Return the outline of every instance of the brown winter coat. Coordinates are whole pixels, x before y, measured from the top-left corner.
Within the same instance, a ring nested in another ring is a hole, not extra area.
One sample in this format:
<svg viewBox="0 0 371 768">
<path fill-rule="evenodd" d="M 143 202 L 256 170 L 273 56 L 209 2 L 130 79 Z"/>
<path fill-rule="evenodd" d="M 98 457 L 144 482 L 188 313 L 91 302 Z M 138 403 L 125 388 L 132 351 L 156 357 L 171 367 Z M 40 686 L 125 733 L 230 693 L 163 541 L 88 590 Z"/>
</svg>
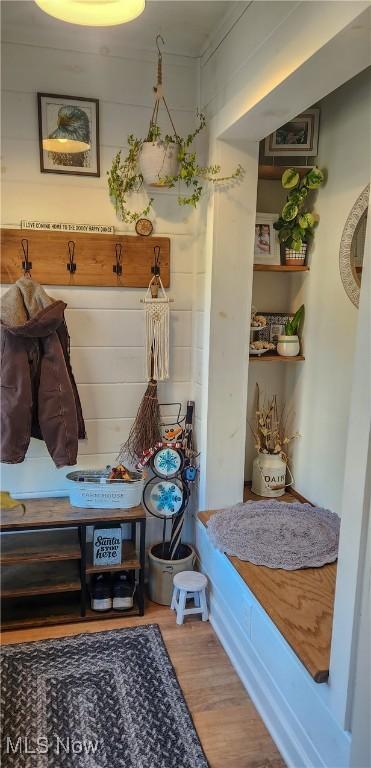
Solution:
<svg viewBox="0 0 371 768">
<path fill-rule="evenodd" d="M 86 436 L 81 406 L 69 359 L 69 337 L 64 318 L 65 303 L 50 298 L 41 286 L 28 277 L 22 277 L 3 295 L 1 313 L 1 462 L 14 464 L 24 461 L 31 437 L 45 440 L 48 450 L 57 467 L 76 464 L 78 439 Z"/>
</svg>

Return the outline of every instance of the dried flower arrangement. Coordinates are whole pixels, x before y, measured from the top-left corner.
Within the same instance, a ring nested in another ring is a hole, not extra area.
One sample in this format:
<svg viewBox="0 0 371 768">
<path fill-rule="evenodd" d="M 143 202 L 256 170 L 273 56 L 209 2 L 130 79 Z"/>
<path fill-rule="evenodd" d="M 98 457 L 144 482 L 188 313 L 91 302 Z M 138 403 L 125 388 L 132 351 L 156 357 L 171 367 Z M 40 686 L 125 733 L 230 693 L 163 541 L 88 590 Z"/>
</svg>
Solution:
<svg viewBox="0 0 371 768">
<path fill-rule="evenodd" d="M 289 423 L 291 419 L 292 414 L 283 407 L 279 407 L 276 394 L 267 400 L 262 400 L 258 384 L 256 384 L 257 397 L 255 415 L 255 419 L 253 423 L 249 422 L 250 429 L 254 437 L 256 452 L 262 454 L 269 454 L 280 455 L 286 463 L 288 459 L 287 454 L 289 444 L 295 439 L 301 435 L 298 432 L 290 433 Z"/>
</svg>

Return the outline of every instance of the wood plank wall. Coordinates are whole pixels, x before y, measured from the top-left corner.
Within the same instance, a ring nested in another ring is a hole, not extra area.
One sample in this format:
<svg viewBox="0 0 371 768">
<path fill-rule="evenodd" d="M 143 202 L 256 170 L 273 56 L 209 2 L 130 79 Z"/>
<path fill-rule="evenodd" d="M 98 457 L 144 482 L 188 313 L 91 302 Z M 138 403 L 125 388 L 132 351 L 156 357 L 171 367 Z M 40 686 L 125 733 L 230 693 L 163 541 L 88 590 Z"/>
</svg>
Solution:
<svg viewBox="0 0 371 768">
<path fill-rule="evenodd" d="M 4 189 L 2 226 L 19 228 L 21 219 L 115 225 L 123 232 L 107 194 L 106 172 L 114 154 L 125 143 L 128 133 L 145 134 L 152 110 L 152 88 L 155 76 L 155 55 L 147 51 L 128 51 L 118 42 L 103 54 L 97 41 L 78 35 L 72 36 L 67 51 L 56 40 L 48 42 L 41 28 L 25 29 L 21 23 L 15 28 L 4 28 L 10 43 L 4 45 L 5 60 L 3 153 Z M 144 324 L 141 289 L 53 287 L 49 294 L 68 303 L 66 316 L 70 334 L 72 363 L 82 401 L 89 439 L 79 445 L 79 466 L 103 466 L 114 460 L 119 445 L 125 440 L 145 388 L 144 373 Z M 155 192 L 155 234 L 171 237 L 171 279 L 169 293 L 175 300 L 171 310 L 171 380 L 160 386 L 160 400 L 185 402 L 192 395 L 193 345 L 192 323 L 194 287 L 193 268 L 196 245 L 197 217 L 187 209 L 177 206 L 177 189 Z M 36 91 L 92 96 L 100 99 L 101 135 L 101 178 L 41 174 L 39 168 Z M 54 468 L 43 443 L 32 441 L 27 460 L 19 466 L 3 466 L 3 487 L 11 491 L 29 494 L 40 492 L 53 493 L 66 489 L 65 471 Z M 197 95 L 197 65 L 193 59 L 167 55 L 165 87 L 177 130 L 182 134 L 193 129 Z M 146 199 L 142 194 L 137 201 L 139 207 Z M 162 118 L 164 130 L 168 130 L 166 118 Z"/>
</svg>

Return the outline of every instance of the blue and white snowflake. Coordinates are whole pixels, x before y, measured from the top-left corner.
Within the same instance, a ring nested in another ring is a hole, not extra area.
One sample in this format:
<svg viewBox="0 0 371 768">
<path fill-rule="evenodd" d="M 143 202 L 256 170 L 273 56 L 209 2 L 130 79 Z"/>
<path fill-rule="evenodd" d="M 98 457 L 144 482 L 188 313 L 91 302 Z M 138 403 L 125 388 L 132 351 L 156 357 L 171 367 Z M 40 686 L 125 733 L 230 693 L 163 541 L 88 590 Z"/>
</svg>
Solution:
<svg viewBox="0 0 371 768">
<path fill-rule="evenodd" d="M 177 471 L 179 464 L 179 456 L 173 451 L 169 449 L 161 452 L 157 459 L 156 463 L 159 470 L 165 474 L 170 474 Z"/>
<path fill-rule="evenodd" d="M 182 501 L 182 497 L 177 486 L 173 484 L 163 484 L 161 483 L 157 485 L 159 492 L 153 493 L 152 496 L 156 503 L 158 512 L 166 511 L 177 512 Z"/>
</svg>

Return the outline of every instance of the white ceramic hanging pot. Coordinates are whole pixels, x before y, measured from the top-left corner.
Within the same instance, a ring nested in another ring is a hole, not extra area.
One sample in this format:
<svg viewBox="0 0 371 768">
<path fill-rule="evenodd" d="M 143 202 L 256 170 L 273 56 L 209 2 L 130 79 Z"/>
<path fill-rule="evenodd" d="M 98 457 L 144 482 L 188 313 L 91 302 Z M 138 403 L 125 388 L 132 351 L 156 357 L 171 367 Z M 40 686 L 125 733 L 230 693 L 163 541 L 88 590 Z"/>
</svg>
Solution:
<svg viewBox="0 0 371 768">
<path fill-rule="evenodd" d="M 161 141 L 154 142 L 144 142 L 139 157 L 139 167 L 145 183 L 150 186 L 164 186 L 160 180 L 168 176 L 176 176 L 178 172 L 178 145 L 173 143 L 167 144 Z"/>
<path fill-rule="evenodd" d="M 278 335 L 277 351 L 278 355 L 289 357 L 297 356 L 300 350 L 300 346 L 299 339 L 297 335 L 285 336 L 287 335 Z"/>
<path fill-rule="evenodd" d="M 252 487 L 252 492 L 257 495 L 267 497 L 277 497 L 281 496 L 285 493 L 286 483 L 286 473 L 288 468 L 286 463 L 279 454 L 267 454 L 259 453 L 253 462 Z"/>
</svg>

